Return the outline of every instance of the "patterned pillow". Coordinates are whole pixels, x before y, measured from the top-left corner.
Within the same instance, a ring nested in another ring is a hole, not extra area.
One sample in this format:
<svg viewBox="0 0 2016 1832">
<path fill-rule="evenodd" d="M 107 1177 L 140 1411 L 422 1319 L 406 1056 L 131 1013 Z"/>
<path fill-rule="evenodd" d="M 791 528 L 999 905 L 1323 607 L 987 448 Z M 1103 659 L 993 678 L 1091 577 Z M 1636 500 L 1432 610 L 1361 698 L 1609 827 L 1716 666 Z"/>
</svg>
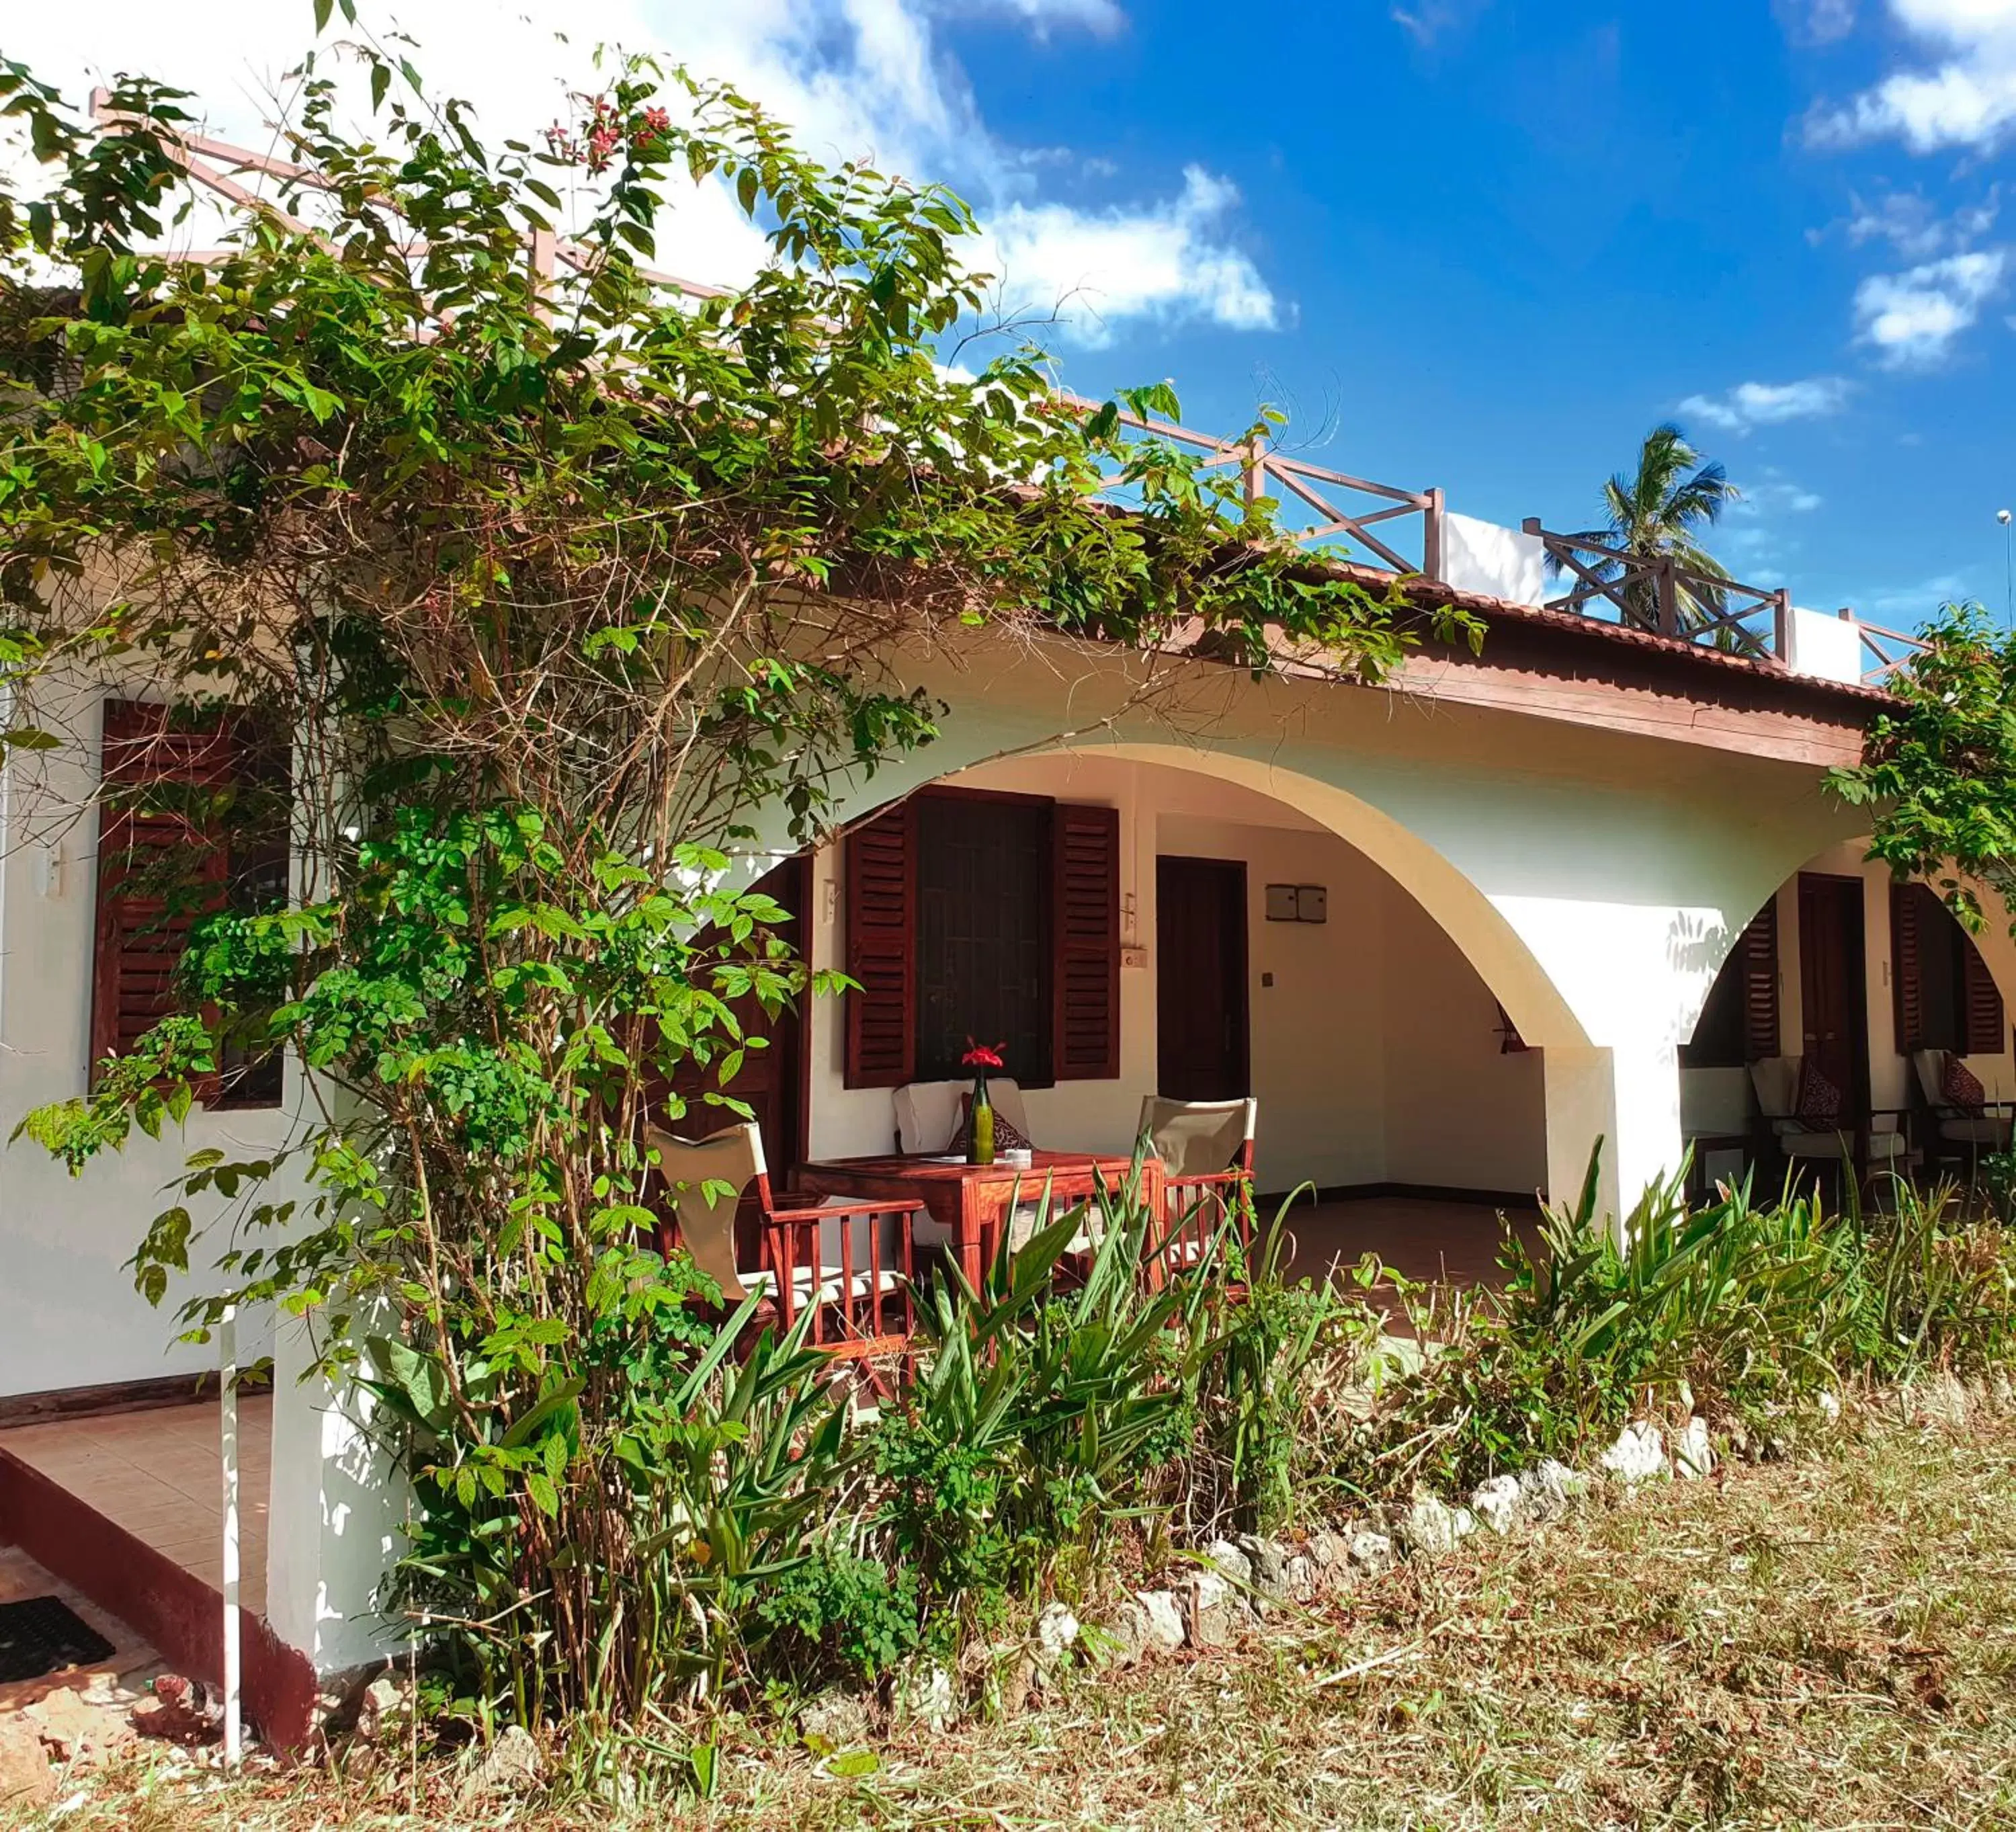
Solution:
<svg viewBox="0 0 2016 1832">
<path fill-rule="evenodd" d="M 1033 1149 L 1031 1141 L 996 1107 L 994 1110 L 994 1146 L 997 1156 L 1004 1150 Z M 968 1150 L 972 1095 L 968 1090 L 960 1095 L 960 1117 L 946 1150 L 947 1154 L 963 1156 Z"/>
<path fill-rule="evenodd" d="M 1942 1101 L 1974 1117 L 1980 1117 L 1986 1099 L 1984 1085 L 1955 1053 L 1947 1053 L 1939 1085 Z"/>
<path fill-rule="evenodd" d="M 1799 1084 L 1795 1105 L 1796 1116 L 1802 1125 L 1813 1131 L 1837 1130 L 1841 1124 L 1844 1103 L 1841 1091 L 1833 1084 L 1810 1056 L 1802 1058 Z"/>
</svg>

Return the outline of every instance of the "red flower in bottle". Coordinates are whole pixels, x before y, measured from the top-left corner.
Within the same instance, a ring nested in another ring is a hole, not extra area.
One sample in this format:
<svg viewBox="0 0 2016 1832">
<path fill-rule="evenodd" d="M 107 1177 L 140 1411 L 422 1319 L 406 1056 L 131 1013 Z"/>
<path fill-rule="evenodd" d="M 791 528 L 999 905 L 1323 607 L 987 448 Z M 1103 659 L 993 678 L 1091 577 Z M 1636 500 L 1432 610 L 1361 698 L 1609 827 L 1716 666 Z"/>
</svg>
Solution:
<svg viewBox="0 0 2016 1832">
<path fill-rule="evenodd" d="M 963 1066 L 979 1068 L 1000 1069 L 1005 1065 L 1001 1051 L 1005 1049 L 1005 1042 L 992 1046 L 975 1043 L 970 1035 L 967 1038 L 968 1048 L 960 1059 Z"/>
</svg>

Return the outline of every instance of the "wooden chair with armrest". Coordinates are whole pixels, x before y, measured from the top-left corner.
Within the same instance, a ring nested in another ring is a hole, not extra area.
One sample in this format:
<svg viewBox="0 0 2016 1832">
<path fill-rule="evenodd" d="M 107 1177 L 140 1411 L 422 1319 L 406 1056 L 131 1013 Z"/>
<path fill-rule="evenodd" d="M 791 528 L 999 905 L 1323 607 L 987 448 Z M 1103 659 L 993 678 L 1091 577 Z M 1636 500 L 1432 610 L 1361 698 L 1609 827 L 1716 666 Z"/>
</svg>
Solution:
<svg viewBox="0 0 2016 1832">
<path fill-rule="evenodd" d="M 1208 1240 L 1229 1218 L 1243 1249 L 1251 1248 L 1255 1226 L 1251 1189 L 1258 1103 L 1252 1097 L 1208 1102 L 1175 1100 L 1152 1095 L 1143 1099 L 1136 1135 L 1149 1154 L 1161 1161 L 1165 1168 L 1165 1196 L 1158 1258 L 1171 1270 L 1195 1262 Z"/>
<path fill-rule="evenodd" d="M 858 1202 L 826 1201 L 772 1190 L 758 1128 L 745 1122 L 696 1141 L 648 1126 L 645 1136 L 667 1187 L 673 1218 L 660 1226 L 663 1247 L 681 1246 L 715 1282 L 731 1307 L 754 1294 L 761 1298 L 758 1317 L 788 1331 L 807 1309 L 812 1312 L 806 1340 L 837 1358 L 866 1359 L 904 1352 L 915 1331 L 912 1236 L 922 1203 L 884 1199 Z M 736 1218 L 743 1197 L 753 1185 L 758 1211 L 758 1265 L 745 1267 L 737 1246 Z"/>
</svg>

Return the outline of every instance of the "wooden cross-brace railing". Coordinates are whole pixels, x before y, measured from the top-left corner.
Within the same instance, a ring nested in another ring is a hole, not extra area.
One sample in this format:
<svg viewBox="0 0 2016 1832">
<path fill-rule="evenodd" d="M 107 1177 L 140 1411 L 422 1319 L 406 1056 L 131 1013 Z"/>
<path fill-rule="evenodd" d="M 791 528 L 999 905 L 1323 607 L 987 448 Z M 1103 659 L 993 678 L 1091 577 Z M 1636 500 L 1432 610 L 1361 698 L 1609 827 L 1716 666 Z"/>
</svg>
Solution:
<svg viewBox="0 0 2016 1832">
<path fill-rule="evenodd" d="M 1341 539 L 1361 546 L 1381 566 L 1402 574 L 1440 577 L 1444 493 L 1439 488 L 1411 491 L 1366 480 L 1283 454 L 1273 448 L 1262 434 L 1238 441 L 1226 441 L 1170 421 L 1121 410 L 1116 423 L 1145 438 L 1163 441 L 1208 453 L 1203 465 L 1238 466 L 1245 501 L 1272 498 L 1285 509 L 1284 524 L 1295 542 L 1308 546 Z M 1403 554 L 1373 528 L 1415 515 L 1421 517 L 1421 544 L 1418 559 Z M 1102 404 L 1066 394 L 1062 404 L 1087 416 L 1101 409 Z M 1337 496 L 1369 497 L 1379 506 L 1360 507 Z M 1122 480 L 1116 477 L 1107 488 L 1120 488 Z"/>
<path fill-rule="evenodd" d="M 1545 529 L 1537 518 L 1526 518 L 1523 531 L 1542 539 L 1549 562 L 1573 581 L 1562 596 L 1546 601 L 1545 608 L 1596 616 L 1598 601 L 1613 609 L 1619 622 L 1658 634 L 1749 654 L 1786 659 L 1789 653 L 1790 594 L 1786 588 L 1765 588 L 1683 566 L 1670 556 L 1638 554 L 1581 535 L 1561 534 Z M 1751 621 L 1768 612 L 1771 620 L 1767 629 L 1755 628 Z"/>
<path fill-rule="evenodd" d="M 1880 687 L 1891 674 L 1907 666 L 1914 656 L 1925 652 L 1930 646 L 1917 636 L 1856 620 L 1856 626 L 1864 659 L 1862 680 L 1867 685 Z"/>
</svg>

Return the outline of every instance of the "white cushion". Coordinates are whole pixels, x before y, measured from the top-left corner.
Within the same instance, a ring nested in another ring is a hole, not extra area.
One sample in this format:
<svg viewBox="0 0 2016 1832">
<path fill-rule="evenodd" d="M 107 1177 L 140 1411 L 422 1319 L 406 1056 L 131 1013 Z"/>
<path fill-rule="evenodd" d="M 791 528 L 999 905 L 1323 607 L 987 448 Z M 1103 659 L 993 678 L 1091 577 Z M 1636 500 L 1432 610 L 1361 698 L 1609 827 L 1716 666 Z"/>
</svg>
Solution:
<svg viewBox="0 0 2016 1832">
<path fill-rule="evenodd" d="M 1777 1119 L 1791 1116 L 1796 1099 L 1798 1058 L 1780 1056 L 1761 1059 L 1750 1064 L 1750 1075 L 1757 1095 L 1760 1113 L 1768 1118 Z"/>
<path fill-rule="evenodd" d="M 2011 1126 L 2007 1119 L 1989 1116 L 1942 1119 L 1939 1127 L 1942 1139 L 1960 1143 L 1992 1146 L 2002 1146 L 2010 1137 Z"/>
<path fill-rule="evenodd" d="M 1787 1157 L 1813 1159 L 1838 1159 L 1852 1146 L 1852 1134 L 1845 1132 L 1798 1132 L 1780 1136 L 1780 1147 Z M 1902 1134 L 1893 1131 L 1877 1131 L 1869 1134 L 1867 1151 L 1871 1161 L 1899 1157 L 1906 1152 L 1906 1142 Z"/>
<path fill-rule="evenodd" d="M 824 1304 L 836 1301 L 844 1293 L 858 1298 L 875 1290 L 885 1293 L 898 1290 L 902 1277 L 899 1272 L 886 1269 L 878 1275 L 867 1272 L 856 1272 L 851 1281 L 844 1280 L 837 1269 L 826 1268 L 818 1281 L 817 1301 Z M 792 1283 L 795 1302 L 801 1306 L 812 1299 L 815 1277 L 812 1268 L 794 1268 Z M 775 1276 L 767 1269 L 758 1272 L 742 1274 L 741 1281 L 746 1291 L 769 1294 L 775 1288 Z"/>
<path fill-rule="evenodd" d="M 893 1099 L 898 1151 L 909 1155 L 942 1153 L 947 1150 L 960 1121 L 962 1096 L 971 1090 L 970 1079 L 910 1083 L 895 1089 Z M 1026 1113 L 1018 1084 L 1010 1078 L 989 1076 L 989 1097 L 999 1114 L 1025 1137 L 1029 1136 Z"/>
</svg>

